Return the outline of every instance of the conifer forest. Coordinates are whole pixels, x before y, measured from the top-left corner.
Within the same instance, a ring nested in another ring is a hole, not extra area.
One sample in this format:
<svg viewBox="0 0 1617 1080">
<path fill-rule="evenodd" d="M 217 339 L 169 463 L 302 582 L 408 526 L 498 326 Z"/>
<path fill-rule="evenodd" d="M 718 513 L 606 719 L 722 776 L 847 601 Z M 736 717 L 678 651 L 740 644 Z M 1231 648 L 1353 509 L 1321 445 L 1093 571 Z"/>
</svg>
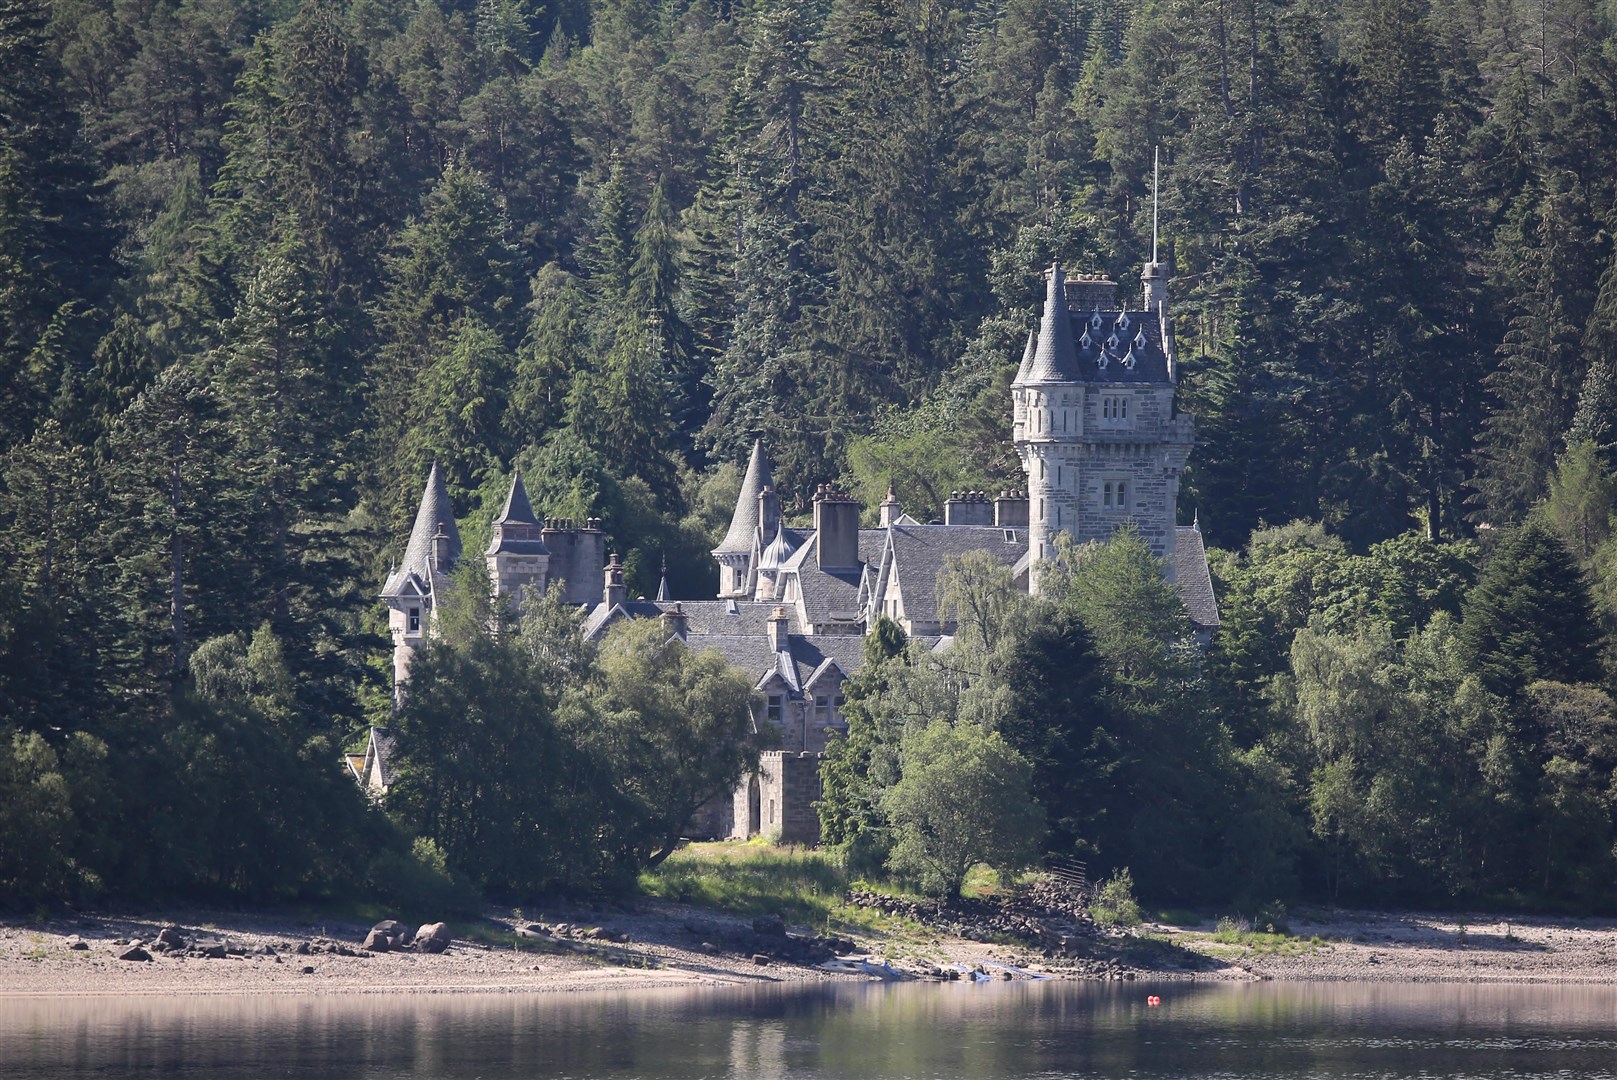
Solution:
<svg viewBox="0 0 1617 1080">
<path fill-rule="evenodd" d="M 940 586 L 960 615 L 959 664 L 941 674 L 880 626 L 849 694 L 850 736 L 830 753 L 820 813 L 827 844 L 924 878 L 901 834 L 928 779 L 901 760 L 992 762 L 1022 822 L 1001 844 L 1086 858 L 1095 876 L 1128 866 L 1142 895 L 1168 902 L 1329 901 L 1613 911 L 1617 884 L 1617 4 L 1584 0 L 0 0 L 0 906 L 23 909 L 100 897 L 280 902 L 333 897 L 612 891 L 661 859 L 700 798 L 744 766 L 747 681 L 711 654 L 670 656 L 635 625 L 590 646 L 559 602 L 534 603 L 500 632 L 469 576 L 397 724 L 416 735 L 397 797 L 373 806 L 341 763 L 393 709 L 387 618 L 376 592 L 401 553 L 430 465 L 440 465 L 468 552 L 480 552 L 517 468 L 542 516 L 600 520 L 636 594 L 708 598 L 747 452 L 762 436 L 788 516 L 804 519 L 816 484 L 838 482 L 873 512 L 888 486 L 923 521 L 954 491 L 1020 488 L 1008 389 L 1052 265 L 1111 276 L 1131 296 L 1153 245 L 1153 156 L 1160 157 L 1158 241 L 1195 445 L 1178 512 L 1206 536 L 1223 626 L 1200 646 L 1135 536 L 1074 556 L 1046 598 L 1012 597 L 990 568 L 958 565 Z"/>
</svg>

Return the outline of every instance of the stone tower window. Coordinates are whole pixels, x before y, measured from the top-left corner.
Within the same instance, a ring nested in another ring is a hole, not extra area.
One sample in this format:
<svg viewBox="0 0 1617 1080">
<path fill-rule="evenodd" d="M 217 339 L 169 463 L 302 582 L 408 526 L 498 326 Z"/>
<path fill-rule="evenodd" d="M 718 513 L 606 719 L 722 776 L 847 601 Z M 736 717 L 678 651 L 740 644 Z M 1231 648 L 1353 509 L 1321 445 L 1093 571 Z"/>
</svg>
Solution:
<svg viewBox="0 0 1617 1080">
<path fill-rule="evenodd" d="M 1104 396 L 1102 400 L 1102 419 L 1114 423 L 1122 423 L 1127 421 L 1129 417 L 1129 398 L 1125 396 Z"/>
<path fill-rule="evenodd" d="M 1104 509 L 1117 510 L 1127 509 L 1127 480 L 1116 480 L 1103 482 L 1102 505 Z"/>
</svg>

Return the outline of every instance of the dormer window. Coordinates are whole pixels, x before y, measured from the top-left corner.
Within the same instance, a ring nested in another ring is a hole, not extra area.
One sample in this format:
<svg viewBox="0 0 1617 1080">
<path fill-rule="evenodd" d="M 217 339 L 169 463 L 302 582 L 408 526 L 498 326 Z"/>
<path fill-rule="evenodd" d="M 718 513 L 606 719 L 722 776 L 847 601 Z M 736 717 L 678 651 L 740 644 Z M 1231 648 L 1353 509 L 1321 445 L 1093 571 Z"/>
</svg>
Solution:
<svg viewBox="0 0 1617 1080">
<path fill-rule="evenodd" d="M 414 634 L 420 632 L 421 624 L 421 609 L 418 607 L 412 607 L 407 610 L 407 618 L 408 632 Z"/>
<path fill-rule="evenodd" d="M 767 696 L 766 711 L 766 719 L 778 727 L 784 726 L 784 718 L 785 696 L 778 694 L 771 694 Z"/>
</svg>

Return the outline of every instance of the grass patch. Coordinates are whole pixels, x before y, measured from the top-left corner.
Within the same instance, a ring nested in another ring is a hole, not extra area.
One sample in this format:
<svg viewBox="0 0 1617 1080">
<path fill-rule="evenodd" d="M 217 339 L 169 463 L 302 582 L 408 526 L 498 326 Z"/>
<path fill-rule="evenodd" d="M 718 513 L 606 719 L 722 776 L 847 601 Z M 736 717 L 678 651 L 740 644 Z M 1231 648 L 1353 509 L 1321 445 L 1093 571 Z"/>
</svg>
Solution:
<svg viewBox="0 0 1617 1080">
<path fill-rule="evenodd" d="M 1202 922 L 1202 917 L 1198 913 L 1183 909 L 1165 909 L 1155 912 L 1152 921 L 1182 929 L 1198 927 Z"/>
<path fill-rule="evenodd" d="M 1274 956 L 1288 956 L 1303 955 L 1325 947 L 1329 944 L 1317 935 L 1304 938 L 1267 925 L 1262 929 L 1256 929 L 1246 919 L 1238 920 L 1226 916 L 1219 919 L 1217 927 L 1213 933 L 1202 938 L 1207 944 L 1223 947 L 1204 949 L 1209 953 L 1222 956 L 1252 954 Z"/>
<path fill-rule="evenodd" d="M 692 843 L 671 855 L 657 869 L 641 874 L 640 887 L 647 895 L 747 915 L 779 914 L 790 923 L 824 925 L 843 904 L 843 895 L 849 887 L 849 876 L 840 861 L 828 853 L 791 847 L 776 848 L 761 843 Z"/>
<path fill-rule="evenodd" d="M 895 895 L 907 894 L 890 883 L 854 880 L 841 858 L 823 850 L 772 846 L 754 841 L 693 843 L 672 854 L 661 866 L 640 876 L 640 887 L 646 895 L 740 915 L 778 914 L 789 923 L 819 932 L 858 934 L 920 944 L 930 933 L 914 920 L 892 916 L 875 909 L 846 904 L 844 897 L 849 889 L 871 889 Z"/>
</svg>

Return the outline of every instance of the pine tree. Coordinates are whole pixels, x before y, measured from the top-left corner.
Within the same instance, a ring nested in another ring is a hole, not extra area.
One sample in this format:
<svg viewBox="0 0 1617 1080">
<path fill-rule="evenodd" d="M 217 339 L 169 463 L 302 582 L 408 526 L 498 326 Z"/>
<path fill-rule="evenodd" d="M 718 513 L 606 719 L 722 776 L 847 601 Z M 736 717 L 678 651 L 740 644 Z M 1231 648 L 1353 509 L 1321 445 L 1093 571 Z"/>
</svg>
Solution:
<svg viewBox="0 0 1617 1080">
<path fill-rule="evenodd" d="M 81 143 L 77 119 L 59 92 L 62 79 L 49 33 L 50 8 L 39 0 L 5 0 L 0 5 L 0 395 L 8 404 L 0 413 L 0 446 L 8 447 L 29 436 L 64 378 L 63 364 L 71 357 L 82 363 L 99 334 L 98 320 L 88 317 L 106 293 L 116 238 L 100 206 L 99 178 Z M 55 348 L 46 342 L 55 325 Z"/>
<path fill-rule="evenodd" d="M 1529 683 L 1541 678 L 1570 683 L 1593 681 L 1598 677 L 1598 625 L 1587 585 L 1571 553 L 1542 525 L 1532 520 L 1509 533 L 1500 543 L 1466 602 L 1459 639 L 1470 665 L 1487 689 L 1508 699 L 1517 701 Z"/>
</svg>

